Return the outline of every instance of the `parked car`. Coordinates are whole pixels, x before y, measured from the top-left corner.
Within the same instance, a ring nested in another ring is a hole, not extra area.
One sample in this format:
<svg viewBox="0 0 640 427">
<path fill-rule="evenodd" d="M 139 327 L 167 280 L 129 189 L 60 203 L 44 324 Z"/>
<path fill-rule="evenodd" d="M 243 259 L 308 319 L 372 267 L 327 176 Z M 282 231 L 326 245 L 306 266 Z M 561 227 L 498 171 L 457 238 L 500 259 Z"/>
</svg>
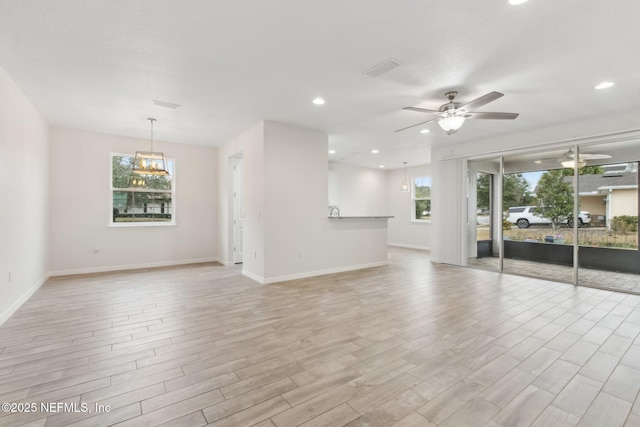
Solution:
<svg viewBox="0 0 640 427">
<path fill-rule="evenodd" d="M 517 227 L 522 229 L 527 228 L 531 225 L 544 224 L 552 224 L 551 220 L 535 213 L 536 206 L 520 206 L 518 207 L 512 207 L 508 209 L 508 214 L 507 221 L 516 225 Z M 585 211 L 580 211 L 578 218 L 578 227 L 581 227 L 591 222 L 591 216 L 589 212 Z M 562 220 L 562 223 L 567 225 L 572 228 L 574 224 L 573 218 L 571 218 Z"/>
</svg>

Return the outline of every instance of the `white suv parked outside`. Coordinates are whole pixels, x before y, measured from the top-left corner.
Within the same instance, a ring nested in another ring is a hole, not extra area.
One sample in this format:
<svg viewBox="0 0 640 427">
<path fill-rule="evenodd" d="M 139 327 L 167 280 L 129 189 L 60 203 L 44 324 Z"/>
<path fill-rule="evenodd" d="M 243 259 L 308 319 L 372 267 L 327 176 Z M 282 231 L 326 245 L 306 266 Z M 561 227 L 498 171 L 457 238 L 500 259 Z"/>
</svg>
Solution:
<svg viewBox="0 0 640 427">
<path fill-rule="evenodd" d="M 528 227 L 533 224 L 551 224 L 552 221 L 536 214 L 535 213 L 536 206 L 521 206 L 519 207 L 512 207 L 508 209 L 508 214 L 507 221 L 514 224 L 519 228 L 523 229 Z M 580 211 L 578 218 L 578 227 L 581 227 L 585 224 L 589 224 L 591 221 L 590 213 L 586 211 Z M 561 221 L 565 224 L 572 228 L 573 226 L 573 218 Z"/>
</svg>

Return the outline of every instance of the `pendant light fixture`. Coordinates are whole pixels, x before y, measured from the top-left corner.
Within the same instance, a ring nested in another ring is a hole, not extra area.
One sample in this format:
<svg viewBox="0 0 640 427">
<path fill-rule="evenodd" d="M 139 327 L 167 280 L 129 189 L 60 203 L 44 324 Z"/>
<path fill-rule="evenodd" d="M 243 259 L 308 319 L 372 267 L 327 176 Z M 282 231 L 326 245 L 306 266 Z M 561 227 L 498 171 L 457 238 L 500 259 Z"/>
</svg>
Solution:
<svg viewBox="0 0 640 427">
<path fill-rule="evenodd" d="M 156 119 L 154 118 L 148 118 L 151 124 L 150 151 L 136 151 L 134 163 L 133 172 L 144 175 L 157 175 L 168 176 L 167 164 L 165 156 L 162 152 L 153 152 L 153 126 Z"/>
<path fill-rule="evenodd" d="M 140 177 L 141 178 L 137 178 L 134 176 L 131 182 L 132 186 L 135 187 L 143 187 L 146 185 L 146 181 Z"/>
<path fill-rule="evenodd" d="M 407 181 L 406 170 L 407 161 L 403 162 L 404 166 L 404 180 L 402 181 L 401 188 L 400 192 L 409 192 L 409 186 Z"/>
</svg>

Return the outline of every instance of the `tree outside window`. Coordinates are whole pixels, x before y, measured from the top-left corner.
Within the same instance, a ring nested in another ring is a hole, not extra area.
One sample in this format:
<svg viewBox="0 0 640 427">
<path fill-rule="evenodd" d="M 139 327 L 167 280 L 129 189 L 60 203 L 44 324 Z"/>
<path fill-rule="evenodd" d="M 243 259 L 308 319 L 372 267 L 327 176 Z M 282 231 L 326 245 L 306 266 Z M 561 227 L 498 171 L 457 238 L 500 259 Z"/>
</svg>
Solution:
<svg viewBox="0 0 640 427">
<path fill-rule="evenodd" d="M 574 200 L 573 187 L 571 183 L 564 179 L 564 175 L 563 170 L 551 170 L 542 174 L 538 183 L 536 190 L 536 214 L 549 219 L 554 230 L 557 230 L 562 222 L 573 215 Z"/>
<path fill-rule="evenodd" d="M 421 177 L 414 177 L 413 182 L 412 198 L 413 206 L 413 220 L 422 221 L 431 221 L 431 176 L 423 176 Z"/>
</svg>

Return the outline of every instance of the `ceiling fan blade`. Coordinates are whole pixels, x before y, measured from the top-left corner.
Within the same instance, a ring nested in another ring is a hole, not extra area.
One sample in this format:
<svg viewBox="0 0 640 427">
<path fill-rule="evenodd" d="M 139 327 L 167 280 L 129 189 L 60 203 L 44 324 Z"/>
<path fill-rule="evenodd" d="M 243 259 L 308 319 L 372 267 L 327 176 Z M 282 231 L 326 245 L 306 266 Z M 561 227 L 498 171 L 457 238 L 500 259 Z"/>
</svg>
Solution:
<svg viewBox="0 0 640 427">
<path fill-rule="evenodd" d="M 604 154 L 580 154 L 579 156 L 581 159 L 588 160 L 607 159 L 611 158 L 612 156 Z"/>
<path fill-rule="evenodd" d="M 399 129 L 395 131 L 396 133 L 411 128 L 424 124 L 439 120 L 439 118 L 434 118 L 436 119 L 432 119 L 425 121 L 403 128 Z"/>
<path fill-rule="evenodd" d="M 458 110 L 470 111 L 485 105 L 489 103 L 498 99 L 504 95 L 501 93 L 494 91 L 482 96 L 463 105 L 458 108 Z"/>
<path fill-rule="evenodd" d="M 407 110 L 414 111 L 424 113 L 440 113 L 440 111 L 426 109 L 422 108 L 414 107 L 405 107 L 402 109 Z"/>
<path fill-rule="evenodd" d="M 596 154 L 580 153 L 579 157 L 581 161 L 582 160 L 589 160 L 608 159 L 612 157 L 612 156 L 605 154 Z M 571 159 L 575 158 L 575 154 L 572 149 L 570 149 L 562 156 L 566 159 Z"/>
<path fill-rule="evenodd" d="M 517 113 L 511 113 L 489 112 L 471 112 L 469 113 L 464 113 L 464 117 L 471 119 L 493 119 L 512 120 L 518 117 L 520 115 Z"/>
</svg>

